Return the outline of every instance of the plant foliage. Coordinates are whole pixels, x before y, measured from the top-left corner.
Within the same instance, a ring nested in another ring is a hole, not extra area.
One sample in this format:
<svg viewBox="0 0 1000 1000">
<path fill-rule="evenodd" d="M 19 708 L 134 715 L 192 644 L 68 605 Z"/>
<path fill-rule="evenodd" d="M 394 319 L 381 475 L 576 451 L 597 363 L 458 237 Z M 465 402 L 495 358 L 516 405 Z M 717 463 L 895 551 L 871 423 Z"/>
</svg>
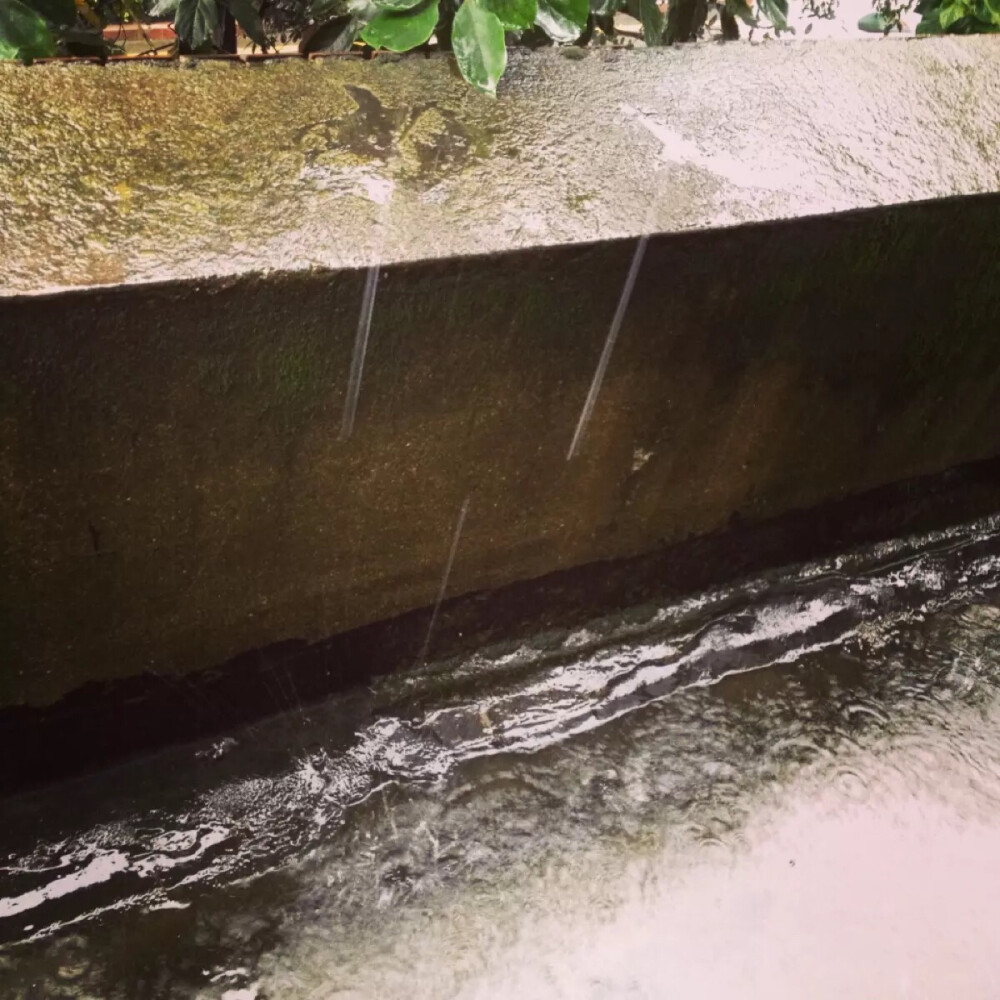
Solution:
<svg viewBox="0 0 1000 1000">
<path fill-rule="evenodd" d="M 918 0 L 914 10 L 922 16 L 917 28 L 918 34 L 968 34 L 1000 32 L 1000 0 Z"/>
<path fill-rule="evenodd" d="M 0 60 L 30 61 L 56 55 L 107 55 L 116 46 L 101 33 L 106 25 L 171 18 L 179 40 L 178 51 L 205 52 L 235 45 L 234 23 L 264 52 L 279 41 L 298 40 L 301 53 L 350 50 L 353 46 L 403 52 L 423 47 L 435 37 L 439 48 L 452 51 L 459 71 L 474 89 L 494 97 L 507 64 L 507 48 L 512 44 L 586 44 L 615 37 L 615 13 L 625 10 L 640 23 L 642 41 L 648 46 L 671 45 L 704 37 L 707 24 L 715 23 L 723 39 L 739 38 L 740 26 L 787 32 L 788 0 L 485 0 L 0 0 Z M 874 0 L 874 8 L 886 32 L 901 26 L 903 14 L 912 11 L 921 16 L 918 34 L 1000 32 L 1000 0 Z M 803 0 L 805 13 L 817 17 L 832 17 L 839 0 Z"/>
</svg>

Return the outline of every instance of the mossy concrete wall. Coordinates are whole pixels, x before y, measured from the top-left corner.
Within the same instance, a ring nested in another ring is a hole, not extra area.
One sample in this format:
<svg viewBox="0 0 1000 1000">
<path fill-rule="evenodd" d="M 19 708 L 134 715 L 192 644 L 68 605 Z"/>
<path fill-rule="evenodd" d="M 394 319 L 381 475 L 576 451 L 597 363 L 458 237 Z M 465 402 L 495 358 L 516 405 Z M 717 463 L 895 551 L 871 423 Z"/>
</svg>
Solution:
<svg viewBox="0 0 1000 1000">
<path fill-rule="evenodd" d="M 0 119 L 36 123 L 35 160 L 21 138 L 1 160 L 7 293 L 0 307 L 0 705 L 49 703 L 88 680 L 201 669 L 284 638 L 316 639 L 434 603 L 460 510 L 469 502 L 447 592 L 457 595 L 648 550 L 751 521 L 1000 454 L 1000 197 L 984 195 L 784 221 L 819 207 L 852 207 L 847 191 L 894 202 L 899 190 L 964 194 L 997 184 L 996 123 L 924 125 L 965 137 L 948 151 L 908 136 L 913 161 L 872 167 L 827 136 L 816 149 L 793 131 L 771 153 L 814 168 L 764 192 L 709 175 L 732 161 L 695 151 L 663 166 L 661 149 L 592 137 L 589 162 L 560 151 L 546 132 L 512 122 L 580 64 L 550 55 L 513 74 L 522 99 L 485 106 L 467 90 L 457 99 L 445 63 L 423 60 L 378 68 L 368 93 L 400 74 L 455 103 L 438 116 L 468 138 L 438 148 L 455 173 L 435 187 L 434 158 L 397 186 L 387 207 L 410 222 L 381 228 L 390 251 L 378 287 L 354 434 L 338 437 L 366 272 L 358 268 L 305 266 L 315 251 L 367 260 L 372 191 L 302 195 L 302 154 L 248 123 L 255 96 L 294 115 L 366 71 L 365 67 L 264 70 L 162 71 L 169 98 L 195 88 L 183 114 L 198 142 L 157 145 L 158 114 L 179 116 L 146 69 L 129 80 L 149 81 L 148 108 L 129 124 L 112 89 L 123 73 L 4 70 L 0 77 Z M 636 245 L 628 231 L 655 229 L 579 457 L 565 459 Z M 881 48 L 897 76 L 933 81 L 928 66 L 949 59 L 948 80 L 998 81 L 979 45 L 912 48 L 916 68 L 901 70 L 902 45 Z M 382 140 L 375 117 L 346 126 L 336 103 L 319 123 L 330 158 Z M 91 131 L 104 143 L 91 158 L 80 120 L 49 147 L 45 113 L 102 99 Z M 748 56 L 749 77 L 788 72 L 808 88 L 808 50 L 766 49 Z M 669 58 L 637 72 L 641 93 L 671 109 Z M 730 118 L 704 112 L 734 150 L 753 112 L 734 98 Z M 602 161 L 641 172 L 607 212 Z M 630 95 L 619 55 L 596 57 L 597 81 L 617 80 L 616 107 Z M 221 154 L 209 139 L 229 114 L 246 143 Z M 112 191 L 101 157 L 126 173 L 117 196 L 97 205 L 88 184 Z M 647 214 L 647 185 L 659 191 L 665 183 L 675 218 Z M 61 208 L 41 175 L 50 166 L 70 192 Z M 564 173 L 550 197 L 563 203 L 532 215 L 558 166 Z M 437 213 L 451 191 L 462 210 L 451 227 Z M 794 89 L 771 95 L 802 125 Z M 505 178 L 503 190 L 470 193 L 492 170 Z M 257 186 L 207 199 L 235 176 L 247 184 L 259 173 Z M 868 119 L 847 117 L 838 127 L 869 135 Z M 476 157 L 487 151 L 472 174 L 448 156 Z M 274 197 L 279 216 L 245 214 Z M 269 274 L 246 270 L 249 262 L 288 266 Z M 138 151 L 136 163 L 119 158 L 117 140 Z M 731 229 L 716 223 L 745 217 L 759 223 Z M 329 166 L 328 179 L 354 168 L 346 160 Z M 36 88 L 39 105 L 12 104 Z M 857 59 L 875 75 L 868 45 Z"/>
<path fill-rule="evenodd" d="M 750 521 L 1000 452 L 1000 199 L 988 198 L 652 240 L 579 458 L 565 457 L 635 245 L 630 241 L 391 267 L 380 279 L 355 433 L 344 441 L 338 435 L 364 274 L 350 271 L 155 286 L 8 301 L 0 347 L 0 509 L 2 513 L 3 702 L 49 701 L 85 679 L 206 667 L 247 649 L 289 637 L 313 639 L 434 602 L 460 508 L 470 500 L 448 592 L 463 593 L 598 560 L 630 555 L 726 526 L 735 514 Z M 929 259 L 934 280 L 918 280 Z"/>
</svg>

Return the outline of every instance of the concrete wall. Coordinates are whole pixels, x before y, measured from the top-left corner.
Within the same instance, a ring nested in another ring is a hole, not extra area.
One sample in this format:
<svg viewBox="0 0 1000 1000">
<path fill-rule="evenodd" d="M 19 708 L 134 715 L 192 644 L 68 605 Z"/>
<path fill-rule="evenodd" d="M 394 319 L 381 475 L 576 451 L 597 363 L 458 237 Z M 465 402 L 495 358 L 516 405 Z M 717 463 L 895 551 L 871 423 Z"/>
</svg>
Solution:
<svg viewBox="0 0 1000 1000">
<path fill-rule="evenodd" d="M 338 437 L 364 274 L 353 271 L 180 283 L 7 300 L 0 348 L 0 505 L 4 546 L 2 703 L 46 703 L 88 679 L 203 668 L 279 639 L 315 639 L 433 603 L 461 507 L 470 501 L 449 587 L 451 595 L 486 589 L 564 568 L 633 555 L 726 527 L 735 516 L 750 522 L 1000 453 L 1000 198 L 985 197 L 651 240 L 579 458 L 565 457 L 636 243 L 630 241 L 393 266 L 382 273 L 354 436 Z"/>
<path fill-rule="evenodd" d="M 10 139 L 0 159 L 0 558 L 0 706 L 53 704 L 88 681 L 205 670 L 250 650 L 289 640 L 314 641 L 433 604 L 460 511 L 469 503 L 447 593 L 470 594 L 605 560 L 628 559 L 739 524 L 752 524 L 1000 454 L 1000 197 L 1000 157 L 1000 68 L 989 38 L 906 45 L 712 47 L 640 54 L 516 57 L 499 103 L 469 92 L 442 59 L 231 69 L 0 69 L 0 131 Z M 565 458 L 640 232 L 654 232 L 579 458 Z M 367 263 L 383 260 L 354 436 L 338 438 Z M 956 105 L 955 87 L 976 97 Z"/>
</svg>

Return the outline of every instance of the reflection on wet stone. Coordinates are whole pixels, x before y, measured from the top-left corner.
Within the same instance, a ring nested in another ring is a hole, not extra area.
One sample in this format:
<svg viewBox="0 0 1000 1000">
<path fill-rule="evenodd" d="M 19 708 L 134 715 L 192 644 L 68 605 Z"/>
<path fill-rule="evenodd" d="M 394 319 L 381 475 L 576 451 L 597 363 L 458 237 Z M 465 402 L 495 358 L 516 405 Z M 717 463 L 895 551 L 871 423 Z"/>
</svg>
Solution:
<svg viewBox="0 0 1000 1000">
<path fill-rule="evenodd" d="M 386 107 L 377 96 L 365 87 L 349 84 L 344 87 L 355 110 L 303 126 L 295 134 L 296 145 L 304 152 L 304 163 L 300 177 L 318 188 L 342 194 L 359 194 L 381 204 L 396 182 L 426 190 L 465 166 L 470 159 L 483 159 L 489 154 L 490 144 L 486 136 L 474 140 L 470 127 L 454 111 L 431 102 L 421 102 L 403 107 Z"/>
</svg>

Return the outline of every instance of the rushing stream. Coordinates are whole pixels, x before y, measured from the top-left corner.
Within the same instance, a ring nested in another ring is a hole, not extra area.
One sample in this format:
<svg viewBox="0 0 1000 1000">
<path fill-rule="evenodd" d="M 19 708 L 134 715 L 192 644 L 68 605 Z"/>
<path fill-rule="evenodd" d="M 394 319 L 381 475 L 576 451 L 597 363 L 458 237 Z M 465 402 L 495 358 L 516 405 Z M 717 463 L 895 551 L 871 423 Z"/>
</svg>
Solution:
<svg viewBox="0 0 1000 1000">
<path fill-rule="evenodd" d="M 1000 995 L 992 948 L 1000 906 L 1000 524 L 996 519 L 796 568 L 669 604 L 651 603 L 569 634 L 532 635 L 459 662 L 429 664 L 320 706 L 303 707 L 217 741 L 178 747 L 148 759 L 0 803 L 0 997 L 18 998 L 277 1000 L 391 998 L 984 997 Z"/>
</svg>

